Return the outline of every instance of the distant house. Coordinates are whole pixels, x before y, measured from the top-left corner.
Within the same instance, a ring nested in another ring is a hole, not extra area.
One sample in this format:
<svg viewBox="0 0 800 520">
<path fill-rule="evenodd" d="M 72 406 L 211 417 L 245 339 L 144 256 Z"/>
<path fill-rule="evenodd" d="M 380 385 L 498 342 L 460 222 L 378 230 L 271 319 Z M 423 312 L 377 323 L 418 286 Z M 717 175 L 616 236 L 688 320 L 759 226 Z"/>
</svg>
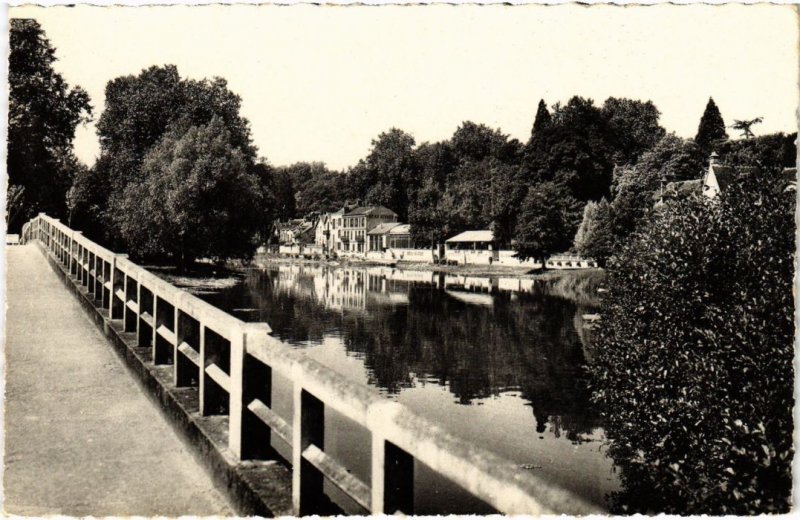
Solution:
<svg viewBox="0 0 800 520">
<path fill-rule="evenodd" d="M 693 179 L 693 180 L 670 182 L 665 184 L 662 189 L 656 192 L 653 197 L 658 204 L 666 200 L 688 197 L 692 195 L 698 195 L 702 192 L 703 180 L 701 179 Z"/>
<path fill-rule="evenodd" d="M 701 179 L 669 182 L 665 184 L 652 196 L 658 205 L 666 200 L 685 197 L 702 195 L 709 199 L 714 199 L 718 194 L 726 189 L 732 180 L 736 178 L 737 174 L 745 172 L 749 168 L 736 168 L 719 164 L 717 155 L 715 151 L 709 158 L 709 165 Z"/>
<path fill-rule="evenodd" d="M 359 206 L 358 200 L 353 203 L 346 201 L 343 207 L 336 211 L 328 214 L 328 226 L 329 234 L 327 242 L 328 247 L 327 252 L 341 252 L 345 250 L 343 239 L 344 231 L 344 215 Z"/>
<path fill-rule="evenodd" d="M 397 222 L 397 214 L 393 211 L 383 206 L 360 206 L 343 215 L 342 244 L 343 250 L 352 253 L 364 253 L 366 250 L 367 231 L 382 223 L 393 222 Z"/>
<path fill-rule="evenodd" d="M 315 244 L 322 247 L 323 252 L 327 252 L 329 250 L 330 232 L 330 213 L 323 213 L 318 220 L 315 229 Z"/>
<path fill-rule="evenodd" d="M 292 245 L 309 244 L 314 243 L 315 239 L 314 235 L 315 223 L 314 219 L 307 219 L 292 219 L 286 222 L 277 222 L 274 226 L 274 235 L 278 237 L 278 242 L 282 245 Z"/>
<path fill-rule="evenodd" d="M 387 222 L 379 224 L 371 229 L 367 233 L 367 252 L 374 251 L 384 251 L 389 247 L 388 242 L 389 234 L 393 228 L 399 227 L 402 224 L 395 222 Z"/>
<path fill-rule="evenodd" d="M 708 198 L 713 199 L 728 186 L 731 181 L 735 178 L 736 172 L 733 167 L 720 165 L 718 162 L 718 156 L 715 151 L 710 157 L 709 166 L 702 180 L 702 194 Z"/>
<path fill-rule="evenodd" d="M 671 182 L 665 184 L 652 196 L 657 205 L 667 200 L 701 195 L 711 200 L 727 189 L 731 182 L 738 176 L 753 172 L 754 168 L 746 166 L 733 167 L 719 164 L 717 153 L 711 153 L 709 164 L 701 179 Z M 785 185 L 784 191 L 796 191 L 797 169 L 793 167 L 783 169 L 780 174 L 782 181 Z"/>
<path fill-rule="evenodd" d="M 475 230 L 473 231 L 465 231 L 445 241 L 446 250 L 468 250 L 472 251 L 491 250 L 497 245 L 494 239 L 492 230 Z"/>
<path fill-rule="evenodd" d="M 449 262 L 456 262 L 460 264 L 490 264 L 499 259 L 499 248 L 497 243 L 491 230 L 473 230 L 463 232 L 445 241 L 445 259 Z"/>
<path fill-rule="evenodd" d="M 391 249 L 409 249 L 413 247 L 413 244 L 411 239 L 410 226 L 409 224 L 400 224 L 389 231 L 387 247 Z"/>
</svg>

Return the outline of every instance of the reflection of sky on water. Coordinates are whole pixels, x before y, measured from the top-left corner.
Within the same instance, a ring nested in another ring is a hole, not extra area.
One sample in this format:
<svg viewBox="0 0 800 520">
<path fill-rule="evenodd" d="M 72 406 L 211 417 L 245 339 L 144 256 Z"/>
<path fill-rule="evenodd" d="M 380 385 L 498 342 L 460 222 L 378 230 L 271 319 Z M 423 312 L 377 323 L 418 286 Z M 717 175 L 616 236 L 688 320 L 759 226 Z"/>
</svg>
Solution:
<svg viewBox="0 0 800 520">
<path fill-rule="evenodd" d="M 248 272 L 242 284 L 205 298 L 247 320 L 268 322 L 276 335 L 350 379 L 373 387 L 446 427 L 450 431 L 497 452 L 535 473 L 574 489 L 598 503 L 617 484 L 610 461 L 602 454 L 602 430 L 590 405 L 583 366 L 590 349 L 580 315 L 591 310 L 584 295 L 568 293 L 583 285 L 562 283 L 558 286 L 528 279 L 457 276 L 386 268 L 344 268 L 282 264 Z M 354 451 L 340 435 L 341 452 Z"/>
</svg>

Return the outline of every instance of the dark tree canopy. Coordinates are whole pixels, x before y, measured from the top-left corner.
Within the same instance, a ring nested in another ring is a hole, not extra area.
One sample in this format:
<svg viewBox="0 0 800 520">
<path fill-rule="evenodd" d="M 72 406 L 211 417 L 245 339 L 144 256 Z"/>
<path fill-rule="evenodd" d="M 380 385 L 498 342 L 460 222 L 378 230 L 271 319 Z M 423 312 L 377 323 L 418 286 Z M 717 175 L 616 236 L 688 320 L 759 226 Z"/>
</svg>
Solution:
<svg viewBox="0 0 800 520">
<path fill-rule="evenodd" d="M 491 158 L 504 162 L 513 164 L 518 162 L 518 156 L 521 150 L 521 144 L 516 140 L 503 133 L 498 129 L 493 129 L 483 124 L 479 124 L 469 121 L 465 121 L 458 128 L 450 139 L 450 144 L 458 161 L 461 166 L 482 161 Z"/>
<path fill-rule="evenodd" d="M 372 141 L 372 147 L 367 157 L 359 162 L 349 173 L 350 182 L 357 197 L 370 204 L 383 205 L 398 213 L 401 220 L 407 219 L 408 206 L 411 194 L 419 187 L 419 169 L 414 152 L 415 140 L 410 134 L 396 128 L 392 128 Z"/>
<path fill-rule="evenodd" d="M 66 213 L 66 194 L 72 182 L 77 162 L 72 154 L 72 143 L 77 125 L 90 120 L 92 110 L 87 93 L 79 87 L 70 88 L 61 75 L 54 71 L 53 64 L 57 59 L 53 48 L 39 24 L 33 19 L 11 19 L 10 24 L 10 46 L 8 78 L 9 90 L 8 152 L 7 161 L 8 185 L 18 204 L 15 212 L 9 214 L 9 231 L 16 231 L 26 219 L 41 211 L 56 217 L 64 217 Z"/>
<path fill-rule="evenodd" d="M 666 133 L 659 123 L 660 112 L 651 101 L 644 102 L 630 99 L 612 97 L 606 100 L 602 108 L 602 112 L 608 123 L 609 141 L 612 151 L 612 158 L 615 164 L 620 165 L 635 164 L 644 152 L 655 146 Z"/>
<path fill-rule="evenodd" d="M 552 123 L 535 134 L 526 146 L 524 165 L 528 182 L 535 183 L 555 180 L 558 175 L 573 174 L 570 188 L 574 197 L 580 201 L 598 200 L 603 196 L 607 196 L 611 182 L 612 164 L 611 149 L 607 138 L 609 134 L 607 121 L 599 108 L 595 106 L 592 100 L 575 96 L 565 105 L 556 104 L 553 108 Z"/>
<path fill-rule="evenodd" d="M 281 204 L 286 204 L 283 199 L 293 199 L 292 203 L 296 208 L 288 218 L 304 216 L 315 212 L 319 213 L 330 212 L 340 209 L 350 197 L 346 174 L 328 169 L 324 163 L 318 162 L 311 163 L 301 162 L 285 167 L 276 168 L 276 175 L 285 176 L 290 184 L 292 191 L 277 197 Z M 287 188 L 286 180 L 280 184 L 283 190 Z"/>
<path fill-rule="evenodd" d="M 443 142 L 429 143 L 423 143 L 416 149 L 415 153 L 420 170 L 420 179 L 432 179 L 440 189 L 444 189 L 448 179 L 458 166 L 458 160 L 452 146 L 448 140 Z"/>
<path fill-rule="evenodd" d="M 700 121 L 695 141 L 704 151 L 708 153 L 719 143 L 728 139 L 725 124 L 719 109 L 713 99 L 710 97 Z"/>
<path fill-rule="evenodd" d="M 637 165 L 621 168 L 616 172 L 614 188 L 615 196 L 612 203 L 614 224 L 612 230 L 620 244 L 644 221 L 646 215 L 654 205 L 653 195 L 664 183 L 700 178 L 703 173 L 703 159 L 695 144 L 677 137 L 673 134 L 669 134 L 650 150 L 645 153 Z"/>
<path fill-rule="evenodd" d="M 425 179 L 416 197 L 411 203 L 409 211 L 409 222 L 411 226 L 412 240 L 420 247 L 434 247 L 453 235 L 451 226 L 452 216 L 443 205 L 443 188 L 438 185 L 434 178 L 430 177 Z"/>
</svg>

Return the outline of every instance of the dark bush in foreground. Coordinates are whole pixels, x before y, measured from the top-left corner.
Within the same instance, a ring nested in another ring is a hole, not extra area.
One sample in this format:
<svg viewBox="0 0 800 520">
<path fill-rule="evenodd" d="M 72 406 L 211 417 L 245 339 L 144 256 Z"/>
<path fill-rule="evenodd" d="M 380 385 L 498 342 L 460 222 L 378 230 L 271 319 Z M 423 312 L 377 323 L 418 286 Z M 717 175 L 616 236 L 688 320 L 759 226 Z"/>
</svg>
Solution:
<svg viewBox="0 0 800 520">
<path fill-rule="evenodd" d="M 708 514 L 751 514 L 763 512 L 787 512 L 790 507 L 792 440 L 794 306 L 792 296 L 795 192 L 785 192 L 777 176 L 762 175 L 741 179 L 713 202 L 699 198 L 674 203 L 662 209 L 622 252 L 609 269 L 609 291 L 603 305 L 603 327 L 599 335 L 592 372 L 594 397 L 603 412 L 611 455 L 621 469 L 623 490 L 611 498 L 617 512 Z"/>
</svg>

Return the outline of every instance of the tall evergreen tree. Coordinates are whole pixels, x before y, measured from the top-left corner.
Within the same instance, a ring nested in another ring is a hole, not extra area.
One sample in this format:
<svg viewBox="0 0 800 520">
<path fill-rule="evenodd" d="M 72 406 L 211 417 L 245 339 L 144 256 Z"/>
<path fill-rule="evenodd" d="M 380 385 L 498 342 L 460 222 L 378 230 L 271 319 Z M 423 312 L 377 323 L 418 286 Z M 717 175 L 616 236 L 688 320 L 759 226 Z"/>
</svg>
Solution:
<svg viewBox="0 0 800 520">
<path fill-rule="evenodd" d="M 532 133 L 531 137 L 535 136 L 551 123 L 552 119 L 551 115 L 544 100 L 540 99 L 538 106 L 537 111 L 532 129 Z"/>
<path fill-rule="evenodd" d="M 701 119 L 695 141 L 705 152 L 710 152 L 716 142 L 723 141 L 728 139 L 728 135 L 725 129 L 725 124 L 719 109 L 712 98 L 710 97 Z"/>
</svg>

